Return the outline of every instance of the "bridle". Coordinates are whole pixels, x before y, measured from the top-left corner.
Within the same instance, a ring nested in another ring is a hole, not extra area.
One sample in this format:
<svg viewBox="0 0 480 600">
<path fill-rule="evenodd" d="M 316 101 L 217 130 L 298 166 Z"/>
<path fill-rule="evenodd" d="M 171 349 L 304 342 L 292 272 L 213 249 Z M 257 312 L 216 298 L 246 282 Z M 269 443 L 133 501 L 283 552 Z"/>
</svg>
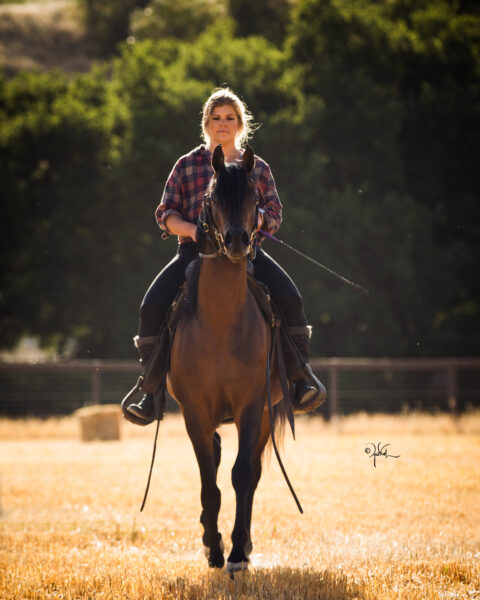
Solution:
<svg viewBox="0 0 480 600">
<path fill-rule="evenodd" d="M 212 200 L 216 192 L 213 190 L 206 193 L 204 199 L 204 206 L 199 220 L 199 224 L 208 241 L 215 251 L 211 254 L 199 253 L 199 257 L 204 258 L 217 258 L 224 255 L 234 262 L 228 254 L 223 234 L 219 230 L 213 217 L 212 206 Z M 256 250 L 257 228 L 259 208 L 258 188 L 249 179 L 248 189 L 255 194 L 255 218 L 253 228 L 249 237 L 249 243 L 247 249 L 247 255 L 250 260 L 254 259 Z"/>
</svg>

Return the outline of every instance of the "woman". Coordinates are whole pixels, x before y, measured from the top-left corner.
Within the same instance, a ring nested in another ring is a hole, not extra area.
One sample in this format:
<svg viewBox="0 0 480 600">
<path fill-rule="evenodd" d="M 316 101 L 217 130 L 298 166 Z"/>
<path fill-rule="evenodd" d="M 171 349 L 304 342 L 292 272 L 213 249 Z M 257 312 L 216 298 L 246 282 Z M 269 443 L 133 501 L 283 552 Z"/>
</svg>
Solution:
<svg viewBox="0 0 480 600">
<path fill-rule="evenodd" d="M 178 160 L 168 178 L 161 202 L 156 211 L 156 217 L 165 239 L 170 235 L 178 235 L 179 245 L 176 256 L 160 273 L 149 288 L 141 305 L 140 313 L 139 334 L 133 339 L 139 352 L 142 364 L 146 365 L 151 355 L 169 307 L 184 280 L 186 268 L 190 262 L 198 256 L 197 241 L 197 221 L 202 209 L 205 191 L 213 173 L 211 157 L 216 146 L 221 143 L 226 162 L 242 161 L 242 146 L 252 132 L 252 117 L 243 102 L 228 88 L 220 88 L 212 94 L 203 107 L 202 130 L 205 143 Z M 255 277 L 267 285 L 274 300 L 282 309 L 293 338 L 306 367 L 293 376 L 287 365 L 289 376 L 295 385 L 295 412 L 307 412 L 314 409 L 324 401 L 325 393 L 323 386 L 314 376 L 308 364 L 310 329 L 307 325 L 301 296 L 287 273 L 259 246 L 253 263 Z M 262 204 L 259 214 L 258 228 L 273 234 L 277 231 L 281 223 L 282 208 L 269 166 L 257 156 L 252 175 L 261 192 Z M 154 408 L 153 395 L 146 394 L 138 404 L 132 404 L 126 409 L 137 417 L 146 421 L 151 420 Z"/>
</svg>

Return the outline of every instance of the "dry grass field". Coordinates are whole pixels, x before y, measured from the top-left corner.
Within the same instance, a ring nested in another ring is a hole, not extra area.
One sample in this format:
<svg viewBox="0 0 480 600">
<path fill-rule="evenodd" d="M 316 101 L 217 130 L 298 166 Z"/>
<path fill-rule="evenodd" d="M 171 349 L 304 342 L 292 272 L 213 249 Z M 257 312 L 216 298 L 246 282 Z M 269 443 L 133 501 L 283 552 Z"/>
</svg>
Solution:
<svg viewBox="0 0 480 600">
<path fill-rule="evenodd" d="M 200 490 L 197 466 L 180 417 L 168 416 L 161 426 L 152 485 L 145 512 L 139 514 L 152 448 L 154 426 L 142 429 L 124 422 L 121 442 L 81 442 L 77 422 L 72 418 L 43 421 L 0 421 L 0 596 L 1 600 L 219 599 L 270 599 L 391 600 L 480 599 L 480 413 L 455 420 L 445 416 L 354 416 L 326 424 L 320 419 L 299 419 L 296 443 L 287 434 L 281 455 L 306 513 L 299 515 L 273 456 L 267 460 L 254 505 L 252 568 L 232 581 L 224 573 L 209 570 L 200 548 Z M 227 544 L 233 524 L 234 498 L 229 476 L 237 447 L 233 426 L 222 427 L 223 455 L 218 479 L 223 493 L 220 526 Z M 390 442 L 389 452 L 401 458 L 376 457 L 376 469 L 365 449 L 368 443 Z"/>
</svg>

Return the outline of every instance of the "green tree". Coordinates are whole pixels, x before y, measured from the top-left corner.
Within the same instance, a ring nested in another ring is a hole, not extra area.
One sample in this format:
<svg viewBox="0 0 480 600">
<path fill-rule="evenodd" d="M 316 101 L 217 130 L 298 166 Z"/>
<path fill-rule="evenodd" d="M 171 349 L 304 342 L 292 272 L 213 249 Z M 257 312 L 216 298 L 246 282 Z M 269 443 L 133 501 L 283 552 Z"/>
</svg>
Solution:
<svg viewBox="0 0 480 600">
<path fill-rule="evenodd" d="M 118 43 L 124 41 L 128 34 L 131 15 L 135 9 L 145 8 L 149 0 L 79 0 L 83 6 L 85 11 L 85 20 L 88 31 L 107 55 L 113 53 Z"/>
<path fill-rule="evenodd" d="M 284 41 L 289 21 L 292 8 L 292 0 L 264 0 L 262 3 L 254 0 L 229 0 L 228 4 L 229 8 L 229 13 L 236 23 L 235 34 L 240 37 L 260 36 L 280 47 Z"/>
<path fill-rule="evenodd" d="M 201 105 L 214 87 L 227 84 L 246 100 L 260 126 L 252 142 L 256 151 L 271 164 L 284 207 L 284 221 L 279 236 L 373 292 L 371 300 L 364 298 L 321 271 L 268 241 L 265 246 L 290 272 L 304 296 L 309 319 L 314 326 L 313 353 L 332 355 L 477 355 L 480 347 L 478 261 L 479 252 L 478 177 L 475 160 L 478 153 L 479 79 L 478 17 L 465 3 L 451 6 L 440 0 L 402 1 L 298 0 L 284 50 L 259 35 L 236 38 L 234 20 L 224 19 L 186 41 L 170 37 L 119 45 L 118 56 L 88 74 L 69 79 L 60 73 L 22 74 L 10 80 L 0 77 L 0 216 L 7 232 L 2 238 L 0 310 L 3 347 L 27 332 L 58 348 L 71 336 L 80 342 L 80 356 L 135 356 L 130 340 L 136 331 L 139 302 L 148 284 L 174 252 L 176 240 L 162 241 L 153 215 L 174 160 L 199 142 Z"/>
<path fill-rule="evenodd" d="M 152 0 L 145 8 L 136 10 L 132 13 L 130 23 L 130 32 L 138 40 L 150 39 L 159 40 L 169 37 L 187 41 L 193 41 L 211 25 L 216 21 L 225 17 L 227 12 L 225 2 L 221 0 Z"/>
<path fill-rule="evenodd" d="M 290 58 L 297 67 L 304 97 L 304 110 L 312 127 L 307 135 L 307 146 L 321 156 L 316 171 L 321 188 L 343 192 L 350 187 L 368 193 L 380 215 L 384 198 L 394 193 L 401 204 L 406 197 L 420 209 L 425 207 L 431 223 L 431 251 L 421 244 L 411 256 L 409 266 L 411 284 L 399 290 L 415 310 L 411 322 L 405 305 L 402 331 L 409 331 L 406 323 L 414 323 L 406 348 L 411 352 L 415 337 L 419 339 L 419 353 L 477 353 L 478 345 L 479 292 L 477 282 L 465 275 L 478 269 L 478 204 L 472 200 L 478 195 L 478 172 L 471 161 L 479 151 L 475 125 L 478 121 L 479 98 L 478 91 L 478 16 L 458 14 L 458 6 L 441 1 L 409 2 L 341 2 L 337 0 L 302 0 L 296 9 L 287 44 Z M 467 330 L 454 325 L 455 319 L 470 322 L 472 329 L 466 340 L 462 334 Z M 398 276 L 393 261 L 389 278 L 385 275 L 383 286 L 387 289 Z M 419 271 L 419 256 L 427 256 L 431 260 Z M 396 238 L 397 221 L 388 225 L 392 239 Z M 398 306 L 398 296 L 391 294 L 390 304 Z M 344 223 L 351 223 L 351 214 L 344 213 Z M 354 252 L 359 258 L 364 255 L 358 247 Z M 422 221 L 414 219 L 412 227 Z M 390 255 L 381 253 L 383 261 Z"/>
<path fill-rule="evenodd" d="M 115 130 L 118 126 L 114 98 L 110 104 L 105 74 L 98 72 L 69 81 L 61 74 L 23 74 L 2 85 L 3 96 L 1 102 L 4 120 L 0 139 L 2 182 L 2 221 L 8 223 L 7 234 L 2 240 L 3 279 L 2 284 L 2 342 L 9 343 L 26 333 L 39 335 L 45 344 L 53 343 L 59 347 L 70 336 L 81 338 L 87 332 L 91 332 L 102 318 L 92 290 L 108 268 L 103 244 L 93 243 L 102 225 L 106 225 L 105 205 L 97 190 L 115 144 Z"/>
</svg>

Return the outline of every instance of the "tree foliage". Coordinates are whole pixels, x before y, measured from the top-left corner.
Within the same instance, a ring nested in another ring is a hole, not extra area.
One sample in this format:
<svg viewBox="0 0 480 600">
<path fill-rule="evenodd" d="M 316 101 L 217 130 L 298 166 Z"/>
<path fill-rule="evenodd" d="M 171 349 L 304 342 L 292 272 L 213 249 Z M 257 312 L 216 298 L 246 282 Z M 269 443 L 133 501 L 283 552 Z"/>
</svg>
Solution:
<svg viewBox="0 0 480 600">
<path fill-rule="evenodd" d="M 216 21 L 227 16 L 227 7 L 223 1 L 201 0 L 153 0 L 144 8 L 135 10 L 130 17 L 130 30 L 135 39 L 151 39 L 160 40 L 169 37 L 187 41 L 194 41 L 202 32 Z"/>
<path fill-rule="evenodd" d="M 474 355 L 480 352 L 479 285 L 478 280 L 480 227 L 478 194 L 480 17 L 468 2 L 450 3 L 440 0 L 298 0 L 279 39 L 260 20 L 247 29 L 230 1 L 230 15 L 208 26 L 200 13 L 189 31 L 181 27 L 191 0 L 176 4 L 152 1 L 152 21 L 143 10 L 142 41 L 120 45 L 118 55 L 89 73 L 69 79 L 61 73 L 23 73 L 12 79 L 0 78 L 0 216 L 6 227 L 1 241 L 1 346 L 12 344 L 22 335 L 31 334 L 60 349 L 71 337 L 79 342 L 79 356 L 133 356 L 130 341 L 136 330 L 139 303 L 148 284 L 175 251 L 174 239 L 162 243 L 153 215 L 174 160 L 199 142 L 201 105 L 214 87 L 227 83 L 247 101 L 260 126 L 252 142 L 256 151 L 271 164 L 285 211 L 280 237 L 372 291 L 371 299 L 364 298 L 309 263 L 268 242 L 265 247 L 289 270 L 304 296 L 308 317 L 314 326 L 313 351 L 325 355 Z M 280 10 L 282 2 L 268 4 Z"/>
<path fill-rule="evenodd" d="M 125 39 L 128 33 L 131 16 L 134 11 L 145 7 L 149 0 L 78 0 L 84 9 L 85 19 L 87 29 L 100 48 L 107 54 L 113 53 L 117 44 Z"/>
<path fill-rule="evenodd" d="M 229 13 L 236 23 L 235 30 L 236 35 L 242 37 L 247 37 L 253 35 L 261 36 L 278 46 L 282 45 L 285 39 L 292 8 L 292 0 L 264 0 L 262 3 L 255 0 L 229 0 L 228 4 L 229 8 Z"/>
</svg>

